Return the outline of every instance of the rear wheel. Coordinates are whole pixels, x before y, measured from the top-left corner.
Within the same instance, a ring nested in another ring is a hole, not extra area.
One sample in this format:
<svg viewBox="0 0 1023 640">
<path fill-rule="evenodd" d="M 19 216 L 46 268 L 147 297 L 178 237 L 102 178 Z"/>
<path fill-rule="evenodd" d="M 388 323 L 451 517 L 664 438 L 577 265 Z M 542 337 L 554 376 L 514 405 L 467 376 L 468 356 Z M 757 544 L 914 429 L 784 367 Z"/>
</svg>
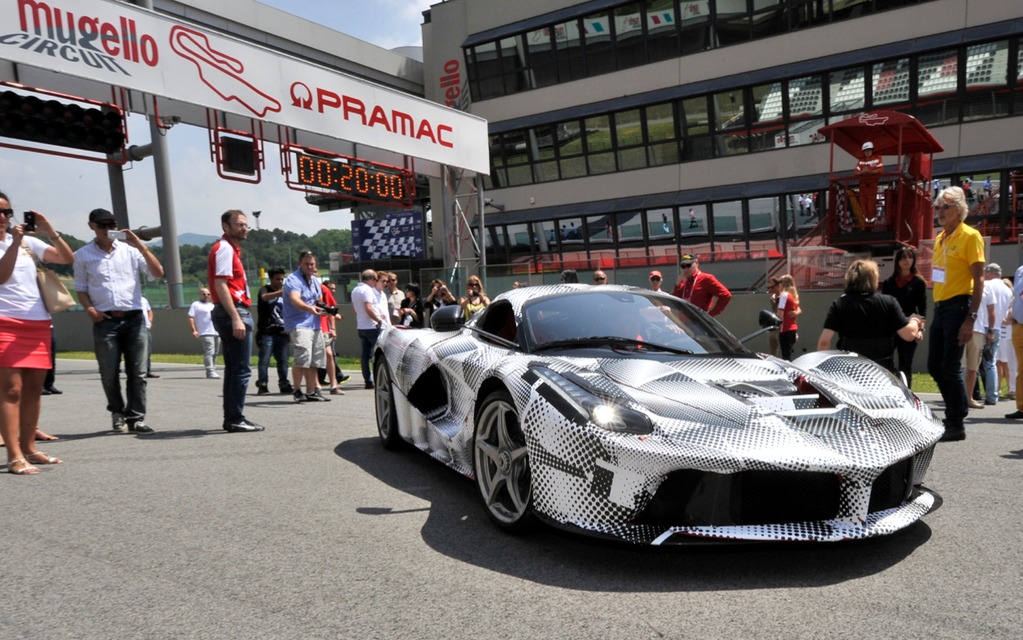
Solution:
<svg viewBox="0 0 1023 640">
<path fill-rule="evenodd" d="M 476 417 L 476 432 L 474 438 L 474 468 L 478 486 L 489 516 L 500 528 L 519 533 L 535 524 L 531 486 L 531 474 L 525 438 L 512 399 L 505 390 L 492 392 L 484 400 Z"/>
<path fill-rule="evenodd" d="M 375 387 L 374 391 L 376 415 L 379 436 L 384 447 L 392 450 L 399 449 L 404 443 L 400 436 L 398 428 L 398 422 L 393 399 L 389 368 L 385 360 L 381 357 L 376 364 L 374 376 Z"/>
</svg>

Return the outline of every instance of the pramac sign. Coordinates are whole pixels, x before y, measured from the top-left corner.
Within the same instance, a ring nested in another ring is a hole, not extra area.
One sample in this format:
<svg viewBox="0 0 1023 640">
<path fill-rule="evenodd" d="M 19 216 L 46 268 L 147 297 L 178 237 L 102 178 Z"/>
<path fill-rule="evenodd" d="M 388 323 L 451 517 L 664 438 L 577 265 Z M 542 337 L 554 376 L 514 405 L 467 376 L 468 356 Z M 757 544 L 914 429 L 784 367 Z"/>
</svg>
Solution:
<svg viewBox="0 0 1023 640">
<path fill-rule="evenodd" d="M 485 174 L 489 172 L 486 121 L 410 95 L 302 61 L 227 36 L 182 23 L 139 8 L 106 0 L 0 0 L 0 28 L 0 58 L 216 109 Z"/>
</svg>

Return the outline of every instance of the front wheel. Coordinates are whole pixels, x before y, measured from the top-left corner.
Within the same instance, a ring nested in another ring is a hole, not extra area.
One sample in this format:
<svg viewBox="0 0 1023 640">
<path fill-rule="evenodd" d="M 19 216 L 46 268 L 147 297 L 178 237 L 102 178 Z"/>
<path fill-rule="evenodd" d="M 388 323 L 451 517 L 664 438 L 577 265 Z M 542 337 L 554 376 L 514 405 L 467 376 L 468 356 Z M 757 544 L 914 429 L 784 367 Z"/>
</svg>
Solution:
<svg viewBox="0 0 1023 640">
<path fill-rule="evenodd" d="M 521 428 L 512 398 L 505 390 L 490 393 L 481 405 L 476 417 L 476 431 L 474 437 L 474 468 L 478 486 L 489 516 L 500 528 L 512 532 L 521 532 L 531 527 L 535 522 L 531 485 L 531 475 L 525 436 Z"/>
<path fill-rule="evenodd" d="M 375 385 L 374 392 L 376 415 L 379 437 L 384 447 L 391 450 L 400 449 L 404 443 L 399 434 L 398 422 L 393 399 L 389 368 L 384 358 L 379 358 L 376 363 L 374 377 Z"/>
</svg>

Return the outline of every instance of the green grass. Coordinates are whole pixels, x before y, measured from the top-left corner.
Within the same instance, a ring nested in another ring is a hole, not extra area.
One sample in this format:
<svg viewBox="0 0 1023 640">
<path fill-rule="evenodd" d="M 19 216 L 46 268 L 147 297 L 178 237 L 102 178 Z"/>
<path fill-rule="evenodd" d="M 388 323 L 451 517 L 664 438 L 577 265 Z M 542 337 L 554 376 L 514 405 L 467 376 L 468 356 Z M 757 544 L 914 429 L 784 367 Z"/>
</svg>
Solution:
<svg viewBox="0 0 1023 640">
<path fill-rule="evenodd" d="M 158 363 L 189 364 L 202 365 L 202 354 L 153 354 L 152 361 Z M 913 391 L 919 393 L 938 393 L 937 385 L 927 373 L 916 373 L 913 377 Z M 92 352 L 77 352 L 58 352 L 58 358 L 81 360 L 94 360 L 96 355 Z M 343 369 L 359 369 L 361 365 L 358 358 L 343 357 L 339 356 L 335 359 Z M 253 367 L 257 364 L 255 355 L 252 359 Z M 218 362 L 222 362 L 222 358 L 218 358 Z"/>
<path fill-rule="evenodd" d="M 202 365 L 204 360 L 201 354 L 160 354 L 154 353 L 151 359 L 153 363 L 187 364 Z M 80 360 L 94 360 L 96 355 L 92 352 L 83 352 L 79 351 L 65 352 L 58 351 L 57 358 Z M 355 358 L 337 356 L 336 360 L 343 369 L 359 369 L 361 365 L 360 360 Z M 253 355 L 251 361 L 252 366 L 257 365 L 257 356 Z M 222 365 L 222 356 L 218 356 L 217 363 Z"/>
</svg>

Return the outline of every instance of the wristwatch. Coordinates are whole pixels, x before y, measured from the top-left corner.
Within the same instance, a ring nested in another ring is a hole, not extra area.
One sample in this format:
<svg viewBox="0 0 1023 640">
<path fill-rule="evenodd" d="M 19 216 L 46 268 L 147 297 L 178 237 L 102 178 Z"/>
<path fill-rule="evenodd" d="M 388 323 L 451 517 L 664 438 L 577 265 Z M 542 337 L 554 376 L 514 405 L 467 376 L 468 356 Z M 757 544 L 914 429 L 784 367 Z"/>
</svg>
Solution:
<svg viewBox="0 0 1023 640">
<path fill-rule="evenodd" d="M 978 316 L 978 312 L 970 312 L 969 315 L 970 318 L 974 320 L 976 320 Z"/>
</svg>

